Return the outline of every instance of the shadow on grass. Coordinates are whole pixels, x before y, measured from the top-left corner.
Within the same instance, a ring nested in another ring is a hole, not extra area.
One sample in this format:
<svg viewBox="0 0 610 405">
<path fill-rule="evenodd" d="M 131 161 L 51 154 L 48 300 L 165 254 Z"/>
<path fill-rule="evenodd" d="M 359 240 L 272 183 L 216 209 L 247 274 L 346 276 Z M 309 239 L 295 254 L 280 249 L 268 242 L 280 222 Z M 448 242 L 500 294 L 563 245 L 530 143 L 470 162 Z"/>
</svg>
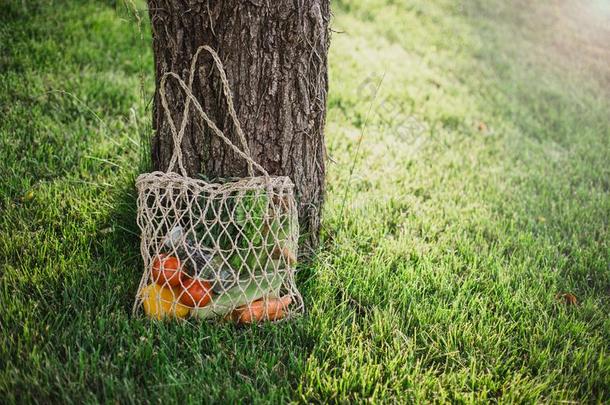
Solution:
<svg viewBox="0 0 610 405">
<path fill-rule="evenodd" d="M 90 268 L 82 272 L 83 283 L 74 278 L 63 292 L 72 301 L 71 332 L 54 337 L 53 345 L 57 350 L 57 361 L 65 364 L 66 382 L 89 368 L 97 370 L 86 374 L 84 386 L 99 399 L 112 390 L 122 398 L 128 399 L 135 394 L 141 400 L 159 401 L 192 400 L 213 401 L 263 398 L 286 401 L 297 387 L 316 338 L 312 334 L 308 318 L 302 318 L 281 323 L 242 327 L 227 323 L 194 321 L 150 321 L 141 314 L 132 317 L 131 310 L 142 271 L 142 262 L 139 252 L 139 230 L 136 224 L 136 194 L 133 178 L 128 178 L 118 186 L 112 198 L 113 210 L 110 215 L 108 224 L 99 224 L 101 230 L 92 242 L 95 253 L 92 257 Z M 81 394 L 75 391 L 66 396 L 77 399 Z M 79 348 L 78 352 L 70 351 L 74 344 Z"/>
</svg>

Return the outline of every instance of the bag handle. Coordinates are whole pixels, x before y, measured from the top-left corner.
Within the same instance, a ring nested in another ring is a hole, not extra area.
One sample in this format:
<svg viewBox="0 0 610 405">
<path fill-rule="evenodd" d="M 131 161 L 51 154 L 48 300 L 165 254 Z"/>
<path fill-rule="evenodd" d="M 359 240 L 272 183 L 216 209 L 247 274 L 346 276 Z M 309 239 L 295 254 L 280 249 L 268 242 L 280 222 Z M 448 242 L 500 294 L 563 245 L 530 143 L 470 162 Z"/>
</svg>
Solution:
<svg viewBox="0 0 610 405">
<path fill-rule="evenodd" d="M 248 163 L 248 172 L 249 176 L 254 176 L 253 166 L 266 177 L 269 177 L 269 173 L 259 164 L 253 160 L 244 134 L 236 114 L 227 78 L 223 65 L 217 53 L 210 47 L 206 45 L 198 48 L 191 62 L 188 86 L 175 72 L 166 72 L 161 79 L 159 91 L 162 105 L 164 109 L 170 128 L 174 145 L 174 150 L 167 171 L 172 172 L 177 162 L 181 174 L 186 177 L 187 173 L 183 163 L 181 146 L 189 114 L 191 101 L 197 111 L 211 130 Z M 192 86 L 196 69 L 196 65 L 199 55 L 202 50 L 208 51 L 211 55 L 219 72 L 230 115 L 234 123 L 242 148 L 241 149 L 231 142 L 209 117 L 203 110 L 201 105 L 192 92 Z M 174 77 L 185 93 L 186 99 L 184 111 L 179 131 L 177 130 L 169 109 L 166 94 L 166 82 L 169 77 Z"/>
</svg>

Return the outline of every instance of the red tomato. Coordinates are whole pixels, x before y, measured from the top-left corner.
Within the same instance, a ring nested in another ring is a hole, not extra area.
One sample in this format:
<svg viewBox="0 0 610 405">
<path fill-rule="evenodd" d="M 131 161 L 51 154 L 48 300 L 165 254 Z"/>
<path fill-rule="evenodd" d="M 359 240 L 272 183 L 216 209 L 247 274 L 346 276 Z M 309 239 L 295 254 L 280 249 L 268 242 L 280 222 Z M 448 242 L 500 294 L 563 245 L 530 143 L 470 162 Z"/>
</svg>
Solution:
<svg viewBox="0 0 610 405">
<path fill-rule="evenodd" d="M 180 298 L 180 302 L 184 305 L 191 307 L 202 307 L 206 305 L 210 302 L 212 294 L 211 285 L 209 282 L 196 279 L 187 279 L 183 285 L 183 291 Z"/>
<path fill-rule="evenodd" d="M 158 284 L 162 286 L 167 285 L 174 287 L 179 286 L 183 277 L 183 272 L 179 270 L 181 266 L 179 259 L 173 256 L 169 256 L 165 254 L 160 254 L 154 258 L 152 265 L 152 279 Z"/>
</svg>

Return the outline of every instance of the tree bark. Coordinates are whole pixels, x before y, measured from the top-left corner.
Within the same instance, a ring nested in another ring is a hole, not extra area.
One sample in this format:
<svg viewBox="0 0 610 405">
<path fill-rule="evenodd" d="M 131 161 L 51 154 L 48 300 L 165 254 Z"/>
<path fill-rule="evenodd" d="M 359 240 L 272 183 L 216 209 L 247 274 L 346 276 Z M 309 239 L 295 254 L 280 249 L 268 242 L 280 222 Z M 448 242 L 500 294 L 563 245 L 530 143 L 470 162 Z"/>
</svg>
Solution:
<svg viewBox="0 0 610 405">
<path fill-rule="evenodd" d="M 166 170 L 174 147 L 159 97 L 159 82 L 165 72 L 173 71 L 187 81 L 191 58 L 200 45 L 209 45 L 216 50 L 225 66 L 237 113 L 248 142 L 253 159 L 273 175 L 287 175 L 295 182 L 302 235 L 306 235 L 305 244 L 313 247 L 317 246 L 321 211 L 324 194 L 325 150 L 323 130 L 325 121 L 330 9 L 328 0 L 148 0 L 152 28 L 157 90 L 154 99 L 153 126 L 156 132 L 152 144 L 152 158 L 155 169 Z M 184 165 L 191 177 L 200 174 L 211 177 L 247 176 L 247 164 L 210 131 L 192 110 L 182 145 Z M 229 114 L 217 71 L 213 67 L 211 57 L 203 51 L 199 59 L 199 69 L 193 84 L 193 93 L 213 121 L 235 144 L 240 145 Z M 177 85 L 168 85 L 167 94 L 172 116 L 176 123 L 180 123 L 185 99 Z"/>
</svg>

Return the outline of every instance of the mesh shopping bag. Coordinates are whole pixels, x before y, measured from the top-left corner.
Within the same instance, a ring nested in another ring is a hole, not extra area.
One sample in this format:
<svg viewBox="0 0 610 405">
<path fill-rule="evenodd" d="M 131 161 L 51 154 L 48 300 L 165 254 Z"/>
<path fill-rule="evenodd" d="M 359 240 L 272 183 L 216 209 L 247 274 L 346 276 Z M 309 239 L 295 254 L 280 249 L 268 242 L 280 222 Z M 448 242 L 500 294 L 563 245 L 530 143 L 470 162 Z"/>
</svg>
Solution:
<svg viewBox="0 0 610 405">
<path fill-rule="evenodd" d="M 148 316 L 159 319 L 170 318 L 228 319 L 244 323 L 284 319 L 303 311 L 303 303 L 294 281 L 299 228 L 293 182 L 286 176 L 270 176 L 265 169 L 252 159 L 236 114 L 223 65 L 215 51 L 206 45 L 197 50 L 193 58 L 187 85 L 176 73 L 168 72 L 163 76 L 160 85 L 161 102 L 167 117 L 174 144 L 174 151 L 166 172 L 157 171 L 140 175 L 136 180 L 138 213 L 137 222 L 141 231 L 141 254 L 145 265 L 133 308 L 134 314 L 142 309 Z M 212 131 L 248 163 L 249 177 L 214 183 L 188 177 L 182 161 L 181 144 L 191 107 Z M 219 72 L 230 115 L 233 121 L 241 144 L 240 149 L 228 139 L 209 118 L 191 91 L 199 55 L 204 50 L 210 53 Z M 167 79 L 173 79 L 186 94 L 185 106 L 180 128 L 176 128 L 168 107 L 165 91 Z M 263 175 L 253 176 L 255 169 Z M 173 172 L 177 165 L 179 173 Z"/>
</svg>

